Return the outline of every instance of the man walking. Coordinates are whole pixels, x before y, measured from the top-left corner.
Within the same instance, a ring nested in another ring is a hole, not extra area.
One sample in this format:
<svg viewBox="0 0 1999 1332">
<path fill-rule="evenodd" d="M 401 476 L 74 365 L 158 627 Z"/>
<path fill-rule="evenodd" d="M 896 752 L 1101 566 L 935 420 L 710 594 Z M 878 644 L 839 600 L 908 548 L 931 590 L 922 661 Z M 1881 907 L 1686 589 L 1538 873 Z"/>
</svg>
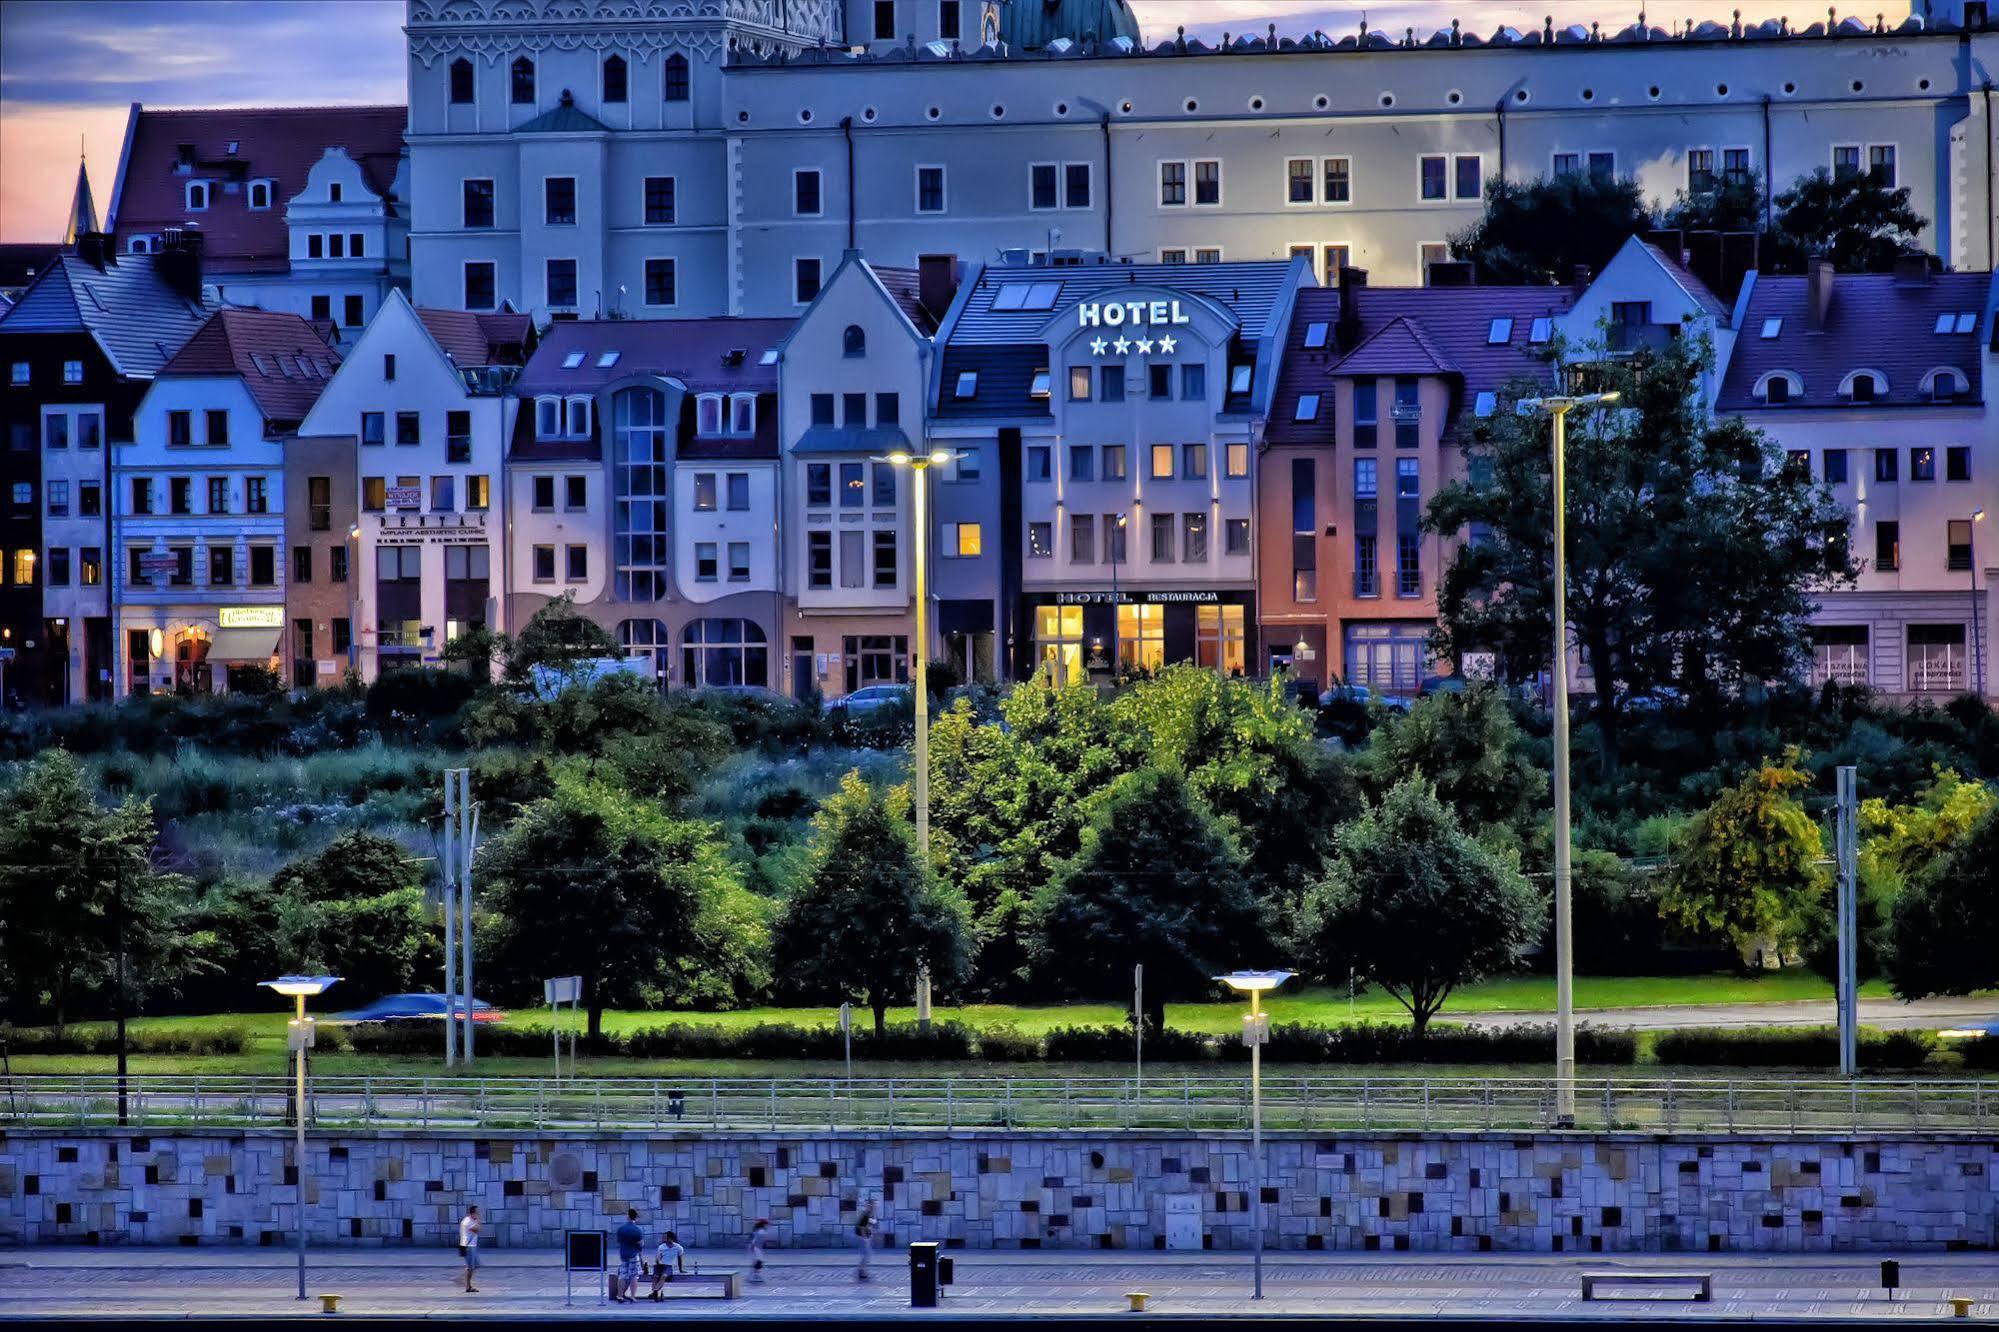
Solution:
<svg viewBox="0 0 1999 1332">
<path fill-rule="evenodd" d="M 626 1221 L 615 1232 L 619 1255 L 619 1266 L 612 1282 L 611 1299 L 615 1302 L 636 1302 L 636 1288 L 639 1272 L 639 1260 L 643 1245 L 643 1234 L 637 1223 L 638 1214 L 635 1208 L 628 1208 Z"/>
<path fill-rule="evenodd" d="M 474 1276 L 479 1266 L 478 1243 L 480 1228 L 479 1210 L 477 1205 L 469 1205 L 459 1224 L 458 1239 L 458 1249 L 464 1265 L 464 1292 L 477 1293 Z"/>
<path fill-rule="evenodd" d="M 857 1264 L 855 1276 L 857 1281 L 866 1281 L 870 1279 L 869 1267 L 875 1232 L 874 1203 L 870 1200 L 862 1202 L 854 1228 L 855 1241 L 857 1246 Z"/>
</svg>

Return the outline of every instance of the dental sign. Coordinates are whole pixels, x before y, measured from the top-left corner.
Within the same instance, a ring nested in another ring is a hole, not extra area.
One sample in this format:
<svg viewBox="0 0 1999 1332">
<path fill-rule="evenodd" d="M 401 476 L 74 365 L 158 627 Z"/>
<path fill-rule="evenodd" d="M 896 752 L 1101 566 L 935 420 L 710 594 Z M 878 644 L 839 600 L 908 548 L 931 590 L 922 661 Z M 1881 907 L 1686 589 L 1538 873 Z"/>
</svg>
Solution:
<svg viewBox="0 0 1999 1332">
<path fill-rule="evenodd" d="M 1179 341 L 1166 329 L 1191 324 L 1191 320 L 1178 299 L 1157 299 L 1148 301 L 1085 301 L 1077 306 L 1078 328 L 1120 330 L 1114 341 L 1099 336 L 1089 343 L 1093 355 L 1101 357 L 1108 351 L 1123 357 L 1135 348 L 1140 355 L 1155 351 L 1170 355 L 1176 350 Z"/>
</svg>

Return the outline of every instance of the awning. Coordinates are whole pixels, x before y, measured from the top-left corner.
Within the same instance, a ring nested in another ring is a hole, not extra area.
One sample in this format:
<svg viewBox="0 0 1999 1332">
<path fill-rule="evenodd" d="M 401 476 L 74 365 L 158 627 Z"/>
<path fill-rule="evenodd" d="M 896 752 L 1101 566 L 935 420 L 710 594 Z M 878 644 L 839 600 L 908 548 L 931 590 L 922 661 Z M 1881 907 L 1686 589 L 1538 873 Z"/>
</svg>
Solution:
<svg viewBox="0 0 1999 1332">
<path fill-rule="evenodd" d="M 910 451 L 910 441 L 898 426 L 881 426 L 871 427 L 818 425 L 808 428 L 790 450 L 794 454 L 885 454 L 896 451 Z"/>
<path fill-rule="evenodd" d="M 217 630 L 211 640 L 205 659 L 211 662 L 266 662 L 276 654 L 280 630 L 273 628 L 230 628 Z"/>
</svg>

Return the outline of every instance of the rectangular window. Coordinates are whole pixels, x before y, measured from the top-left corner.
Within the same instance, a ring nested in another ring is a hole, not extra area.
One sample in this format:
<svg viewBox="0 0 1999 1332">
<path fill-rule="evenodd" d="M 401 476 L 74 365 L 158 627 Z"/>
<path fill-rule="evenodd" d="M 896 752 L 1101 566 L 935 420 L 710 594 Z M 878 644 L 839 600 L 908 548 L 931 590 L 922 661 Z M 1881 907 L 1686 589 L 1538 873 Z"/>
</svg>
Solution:
<svg viewBox="0 0 1999 1332">
<path fill-rule="evenodd" d="M 1205 377 L 1206 366 L 1202 363 L 1189 363 L 1181 366 L 1181 399 L 1185 401 L 1206 401 Z"/>
<path fill-rule="evenodd" d="M 794 169 L 794 214 L 801 217 L 816 217 L 822 214 L 821 175 L 818 169 Z"/>
<path fill-rule="evenodd" d="M 1224 554 L 1230 556 L 1246 556 L 1249 552 L 1249 520 L 1241 518 L 1229 518 L 1224 520 Z"/>
<path fill-rule="evenodd" d="M 894 41 L 897 35 L 896 27 L 895 0 L 874 0 L 873 9 L 873 38 L 877 41 Z"/>
<path fill-rule="evenodd" d="M 1031 446 L 1026 449 L 1025 481 L 1034 482 L 1046 482 L 1051 480 L 1051 450 L 1049 446 Z"/>
<path fill-rule="evenodd" d="M 1068 478 L 1072 481 L 1088 482 L 1094 480 L 1095 449 L 1088 445 L 1071 445 L 1068 450 L 1069 458 Z"/>
<path fill-rule="evenodd" d="M 102 549 L 98 547 L 80 547 L 78 557 L 78 585 L 83 586 L 100 586 L 103 580 L 103 570 Z"/>
<path fill-rule="evenodd" d="M 919 166 L 916 170 L 917 197 L 916 202 L 917 211 L 924 213 L 940 213 L 945 211 L 945 168 L 941 166 Z"/>
<path fill-rule="evenodd" d="M 204 413 L 205 443 L 211 446 L 225 446 L 229 443 L 228 414 L 226 410 L 207 409 Z"/>
<path fill-rule="evenodd" d="M 1207 538 L 1207 516 L 1203 513 L 1188 513 L 1183 515 L 1183 559 L 1189 563 L 1205 563 L 1208 557 Z"/>
<path fill-rule="evenodd" d="M 411 411 L 398 411 L 395 416 L 396 437 L 395 441 L 398 446 L 415 446 L 421 444 L 421 416 L 419 412 Z"/>
<path fill-rule="evenodd" d="M 815 299 L 820 289 L 821 281 L 821 262 L 817 257 L 794 259 L 794 299 L 797 304 L 804 305 Z"/>
<path fill-rule="evenodd" d="M 854 428 L 864 428 L 867 424 L 867 394 L 855 392 L 841 394 L 842 426 Z"/>
<path fill-rule="evenodd" d="M 249 585 L 253 587 L 275 587 L 276 547 L 268 545 L 256 545 L 249 548 Z"/>
<path fill-rule="evenodd" d="M 872 463 L 872 503 L 875 507 L 892 508 L 897 502 L 897 477 L 894 465 L 886 462 Z"/>
<path fill-rule="evenodd" d="M 1909 479 L 1913 482 L 1927 482 L 1935 480 L 1935 450 L 1930 447 L 1918 447 L 1910 449 L 1910 460 Z"/>
<path fill-rule="evenodd" d="M 448 474 L 431 477 L 431 495 L 430 508 L 432 512 L 446 513 L 455 511 L 455 478 Z"/>
<path fill-rule="evenodd" d="M 1174 561 L 1175 543 L 1175 517 L 1172 513 L 1154 513 L 1150 514 L 1150 530 L 1151 560 L 1155 563 L 1170 563 Z"/>
<path fill-rule="evenodd" d="M 167 414 L 168 437 L 167 442 L 169 446 L 184 447 L 192 444 L 192 412 L 187 410 L 170 410 Z"/>
<path fill-rule="evenodd" d="M 547 259 L 545 263 L 545 303 L 550 307 L 572 309 L 578 304 L 577 260 L 571 259 Z"/>
<path fill-rule="evenodd" d="M 262 476 L 250 476 L 245 478 L 246 512 L 250 514 L 264 514 L 268 512 L 268 479 Z"/>
<path fill-rule="evenodd" d="M 469 463 L 471 455 L 471 414 L 469 410 L 453 409 L 446 412 L 447 438 L 447 461 L 454 464 Z"/>
<path fill-rule="evenodd" d="M 1159 167 L 1159 206 L 1164 207 L 1181 207 L 1187 204 L 1187 164 L 1183 162 L 1160 162 Z"/>
<path fill-rule="evenodd" d="M 1222 163 L 1218 160 L 1197 160 L 1194 165 L 1194 202 L 1196 206 L 1219 206 L 1222 201 Z"/>
<path fill-rule="evenodd" d="M 1330 204 L 1343 204 L 1351 201 L 1351 162 L 1345 157 L 1325 158 L 1323 165 L 1323 202 Z"/>
<path fill-rule="evenodd" d="M 1190 443 L 1182 446 L 1182 477 L 1188 479 L 1204 479 L 1207 475 L 1207 445 L 1199 443 Z"/>
<path fill-rule="evenodd" d="M 844 530 L 839 533 L 839 583 L 842 588 L 858 589 L 866 587 L 867 570 L 866 565 L 866 533 L 859 530 Z"/>
<path fill-rule="evenodd" d="M 876 529 L 873 533 L 873 584 L 876 589 L 891 589 L 897 585 L 898 569 L 898 533 L 891 529 Z"/>
<path fill-rule="evenodd" d="M 1873 183 L 1885 189 L 1897 188 L 1897 150 L 1895 145 L 1877 145 L 1869 145 L 1868 154 L 1869 175 Z"/>
<path fill-rule="evenodd" d="M 1912 691 L 1929 692 L 1958 692 L 1964 689 L 1966 677 L 1966 625 L 1958 624 L 1910 624 L 1907 631 L 1907 688 Z"/>
<path fill-rule="evenodd" d="M 734 582 L 748 582 L 751 575 L 751 565 L 750 542 L 731 542 L 727 544 L 728 580 Z M 573 548 L 582 551 L 582 546 Z"/>
<path fill-rule="evenodd" d="M 1096 520 L 1093 514 L 1073 514 L 1070 518 L 1070 544 L 1071 548 L 1070 563 L 1075 564 L 1095 564 L 1095 538 Z"/>
<path fill-rule="evenodd" d="M 1834 145 L 1832 149 L 1832 170 L 1835 178 L 1842 179 L 1849 178 L 1858 174 L 1860 170 L 1860 147 L 1856 145 Z"/>
<path fill-rule="evenodd" d="M 1293 204 L 1310 204 L 1315 202 L 1317 167 L 1312 158 L 1292 159 L 1287 162 L 1286 189 L 1286 201 Z"/>
<path fill-rule="evenodd" d="M 809 507 L 828 507 L 831 503 L 831 467 L 827 464 L 808 464 L 806 468 L 806 498 Z"/>
<path fill-rule="evenodd" d="M 822 530 L 815 530 L 807 533 L 808 577 L 808 586 L 813 589 L 829 589 L 832 585 L 832 533 Z"/>
<path fill-rule="evenodd" d="M 565 580 L 571 582 L 586 582 L 588 578 L 588 546 L 583 544 L 567 544 L 565 548 Z"/>
<path fill-rule="evenodd" d="M 1688 189 L 1690 193 L 1704 193 L 1714 190 L 1717 184 L 1717 175 L 1713 149 L 1688 149 L 1687 155 Z"/>
<path fill-rule="evenodd" d="M 1102 516 L 1103 546 L 1106 562 L 1121 565 L 1127 561 L 1127 517 L 1123 514 L 1106 514 Z"/>
<path fill-rule="evenodd" d="M 672 176 L 650 176 L 644 180 L 644 224 L 651 226 L 673 225 L 676 221 L 676 178 Z"/>
<path fill-rule="evenodd" d="M 866 496 L 866 484 L 863 464 L 859 462 L 843 462 L 839 465 L 840 477 L 840 504 L 842 508 L 860 508 L 865 506 Z"/>
<path fill-rule="evenodd" d="M 944 525 L 945 556 L 955 558 L 970 558 L 982 555 L 982 529 L 979 523 L 956 523 Z"/>
<path fill-rule="evenodd" d="M 1378 383 L 1373 377 L 1363 377 L 1353 381 L 1353 443 L 1355 448 L 1372 448 L 1376 446 L 1378 419 Z"/>
<path fill-rule="evenodd" d="M 1108 481 L 1124 481 L 1127 476 L 1127 456 L 1126 445 L 1104 445 L 1102 457 L 1101 479 Z"/>
<path fill-rule="evenodd" d="M 1123 365 L 1108 365 L 1099 368 L 1098 400 L 1105 403 L 1120 403 L 1124 401 L 1126 388 L 1125 371 Z"/>
<path fill-rule="evenodd" d="M 551 475 L 536 475 L 531 478 L 531 510 L 537 512 L 553 511 L 555 504 L 555 477 Z"/>
<path fill-rule="evenodd" d="M 151 478 L 136 475 L 130 479 L 130 503 L 129 512 L 135 515 L 145 515 L 153 512 Z"/>
<path fill-rule="evenodd" d="M 348 295 L 343 298 L 343 321 L 348 328 L 359 328 L 365 323 L 364 308 L 364 298 L 359 295 Z"/>
<path fill-rule="evenodd" d="M 1053 553 L 1052 546 L 1052 524 L 1045 521 L 1032 521 L 1027 524 L 1027 553 L 1030 558 L 1051 558 Z"/>
<path fill-rule="evenodd" d="M 1091 166 L 1086 163 L 1069 163 L 1064 166 L 1064 206 L 1073 209 L 1085 209 L 1091 206 Z"/>
<path fill-rule="evenodd" d="M 1898 479 L 1898 450 L 1891 448 L 1876 448 L 1874 452 L 1874 480 L 1878 483 L 1895 483 Z"/>
<path fill-rule="evenodd" d="M 1059 170 L 1056 164 L 1044 163 L 1030 165 L 1030 209 L 1035 210 L 1052 210 L 1059 207 Z"/>
<path fill-rule="evenodd" d="M 1749 150 L 1745 148 L 1727 148 L 1722 151 L 1722 176 L 1725 183 L 1731 186 L 1740 186 L 1749 182 Z"/>
<path fill-rule="evenodd" d="M 1973 519 L 1951 519 L 1946 523 L 1947 569 L 1954 572 L 1966 572 L 1972 569 Z"/>
<path fill-rule="evenodd" d="M 486 474 L 474 474 L 466 476 L 466 510 L 471 511 L 484 511 L 490 507 L 489 478 Z"/>
<path fill-rule="evenodd" d="M 48 548 L 45 566 L 45 585 L 52 587 L 67 587 L 70 581 L 70 548 L 57 546 Z"/>
<path fill-rule="evenodd" d="M 211 587 L 232 587 L 235 581 L 234 562 L 234 547 L 229 545 L 211 545 L 208 549 L 208 582 Z"/>
<path fill-rule="evenodd" d="M 192 513 L 191 496 L 191 479 L 184 477 L 173 477 L 168 479 L 169 499 L 169 514 L 184 515 Z"/>
<path fill-rule="evenodd" d="M 291 573 L 291 582 L 301 584 L 309 584 L 312 580 L 313 549 L 310 545 L 293 547 L 293 561 Z"/>
<path fill-rule="evenodd" d="M 748 473 L 728 473 L 725 482 L 726 489 L 725 500 L 728 511 L 748 511 L 750 507 L 750 479 Z M 581 481 L 581 477 L 573 480 Z"/>
<path fill-rule="evenodd" d="M 1875 553 L 1874 566 L 1877 571 L 1889 572 L 1898 570 L 1900 562 L 1899 525 L 1898 521 L 1877 521 L 1875 525 Z"/>
<path fill-rule="evenodd" d="M 535 582 L 554 582 L 556 568 L 555 547 L 551 544 L 540 544 L 532 546 L 532 577 Z"/>
<path fill-rule="evenodd" d="M 718 505 L 717 478 L 716 473 L 700 473 L 695 475 L 693 487 L 693 507 L 696 512 L 714 512 Z M 549 498 L 552 505 L 552 484 Z"/>
<path fill-rule="evenodd" d="M 875 422 L 877 426 L 896 425 L 900 423 L 900 395 L 892 392 L 875 393 Z"/>
<path fill-rule="evenodd" d="M 1458 155 L 1454 162 L 1454 191 L 1456 199 L 1463 201 L 1477 201 L 1482 195 L 1482 159 L 1477 155 Z"/>
<path fill-rule="evenodd" d="M 1407 598 L 1419 597 L 1422 592 L 1422 584 L 1420 562 L 1421 537 L 1414 533 L 1400 533 L 1397 539 L 1397 596 Z"/>
<path fill-rule="evenodd" d="M 1151 447 L 1151 469 L 1150 474 L 1153 479 L 1170 479 L 1174 476 L 1175 454 L 1174 446 L 1170 444 L 1156 444 Z"/>
<path fill-rule="evenodd" d="M 45 448 L 52 450 L 66 449 L 69 444 L 70 417 L 63 413 L 52 411 L 43 417 L 43 443 Z M 22 426 L 20 429 L 24 434 L 30 427 Z M 20 447 L 25 452 L 25 444 Z"/>
<path fill-rule="evenodd" d="M 1090 401 L 1092 396 L 1092 372 L 1089 366 L 1076 366 L 1071 368 L 1069 379 L 1069 401 Z"/>
<path fill-rule="evenodd" d="M 100 516 L 102 512 L 102 486 L 96 482 L 80 482 L 78 492 L 77 513 L 79 517 L 93 517 Z"/>
<path fill-rule="evenodd" d="M 469 310 L 492 310 L 496 304 L 496 285 L 495 264 L 490 261 L 468 261 L 464 267 L 464 307 Z"/>
<path fill-rule="evenodd" d="M 1232 479 L 1246 478 L 1249 473 L 1249 446 L 1245 443 L 1233 442 L 1226 445 L 1225 456 L 1225 475 Z"/>
<path fill-rule="evenodd" d="M 960 0 L 939 0 L 938 9 L 938 31 L 940 40 L 948 42 L 960 40 L 961 35 Z"/>
<path fill-rule="evenodd" d="M 1848 483 L 1848 451 L 1843 449 L 1828 449 L 1823 455 L 1823 473 L 1825 483 L 1829 485 L 1842 485 Z"/>
<path fill-rule="evenodd" d="M 1970 448 L 1966 446 L 1948 446 L 1946 450 L 1946 481 L 1969 481 Z"/>
<path fill-rule="evenodd" d="M 479 229 L 492 228 L 495 224 L 495 205 L 494 182 L 490 179 L 464 179 L 462 183 L 462 225 L 468 229 Z"/>
<path fill-rule="evenodd" d="M 577 219 L 576 208 L 576 186 L 575 177 L 548 177 L 544 179 L 545 225 L 574 225 Z"/>
<path fill-rule="evenodd" d="M 1422 156 L 1419 160 L 1419 191 L 1421 199 L 1427 201 L 1439 201 L 1447 198 L 1447 159 L 1442 156 Z"/>
<path fill-rule="evenodd" d="M 650 306 L 671 306 L 677 303 L 677 280 L 676 261 L 671 258 L 648 258 L 644 264 L 644 281 L 645 303 Z"/>
<path fill-rule="evenodd" d="M 1172 392 L 1172 382 L 1173 368 L 1169 363 L 1148 363 L 1148 397 L 1157 400 L 1170 399 Z"/>
<path fill-rule="evenodd" d="M 46 483 L 46 511 L 49 517 L 67 517 L 69 509 L 69 483 L 65 480 L 51 480 Z"/>
</svg>

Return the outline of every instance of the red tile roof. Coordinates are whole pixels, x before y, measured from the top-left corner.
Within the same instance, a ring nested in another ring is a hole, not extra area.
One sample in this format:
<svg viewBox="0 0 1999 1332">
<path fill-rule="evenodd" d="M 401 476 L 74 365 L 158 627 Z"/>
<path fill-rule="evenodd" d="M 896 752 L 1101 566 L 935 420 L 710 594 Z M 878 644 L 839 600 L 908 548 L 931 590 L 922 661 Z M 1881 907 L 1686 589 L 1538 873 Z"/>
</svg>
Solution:
<svg viewBox="0 0 1999 1332">
<path fill-rule="evenodd" d="M 451 360 L 460 369 L 497 365 L 521 365 L 526 362 L 533 325 L 527 315 L 512 313 L 479 313 L 426 307 L 415 310 L 419 319 Z"/>
<path fill-rule="evenodd" d="M 304 188 L 309 171 L 330 147 L 342 147 L 359 166 L 373 191 L 388 198 L 398 169 L 408 111 L 401 106 L 363 106 L 148 110 L 135 105 L 129 147 L 120 168 L 109 221 L 123 251 L 131 234 L 156 234 L 164 228 L 193 224 L 204 233 L 205 267 L 215 273 L 282 272 L 289 268 L 289 233 L 284 204 Z M 180 169 L 181 145 L 192 146 L 194 177 L 224 182 L 205 211 L 187 212 L 184 186 L 191 177 Z M 243 182 L 267 178 L 274 182 L 271 208 L 251 211 Z"/>
<path fill-rule="evenodd" d="M 310 322 L 297 314 L 227 306 L 213 314 L 162 368 L 161 376 L 239 376 L 269 423 L 279 427 L 294 425 L 303 419 L 339 365 L 339 354 L 323 340 Z"/>
</svg>

